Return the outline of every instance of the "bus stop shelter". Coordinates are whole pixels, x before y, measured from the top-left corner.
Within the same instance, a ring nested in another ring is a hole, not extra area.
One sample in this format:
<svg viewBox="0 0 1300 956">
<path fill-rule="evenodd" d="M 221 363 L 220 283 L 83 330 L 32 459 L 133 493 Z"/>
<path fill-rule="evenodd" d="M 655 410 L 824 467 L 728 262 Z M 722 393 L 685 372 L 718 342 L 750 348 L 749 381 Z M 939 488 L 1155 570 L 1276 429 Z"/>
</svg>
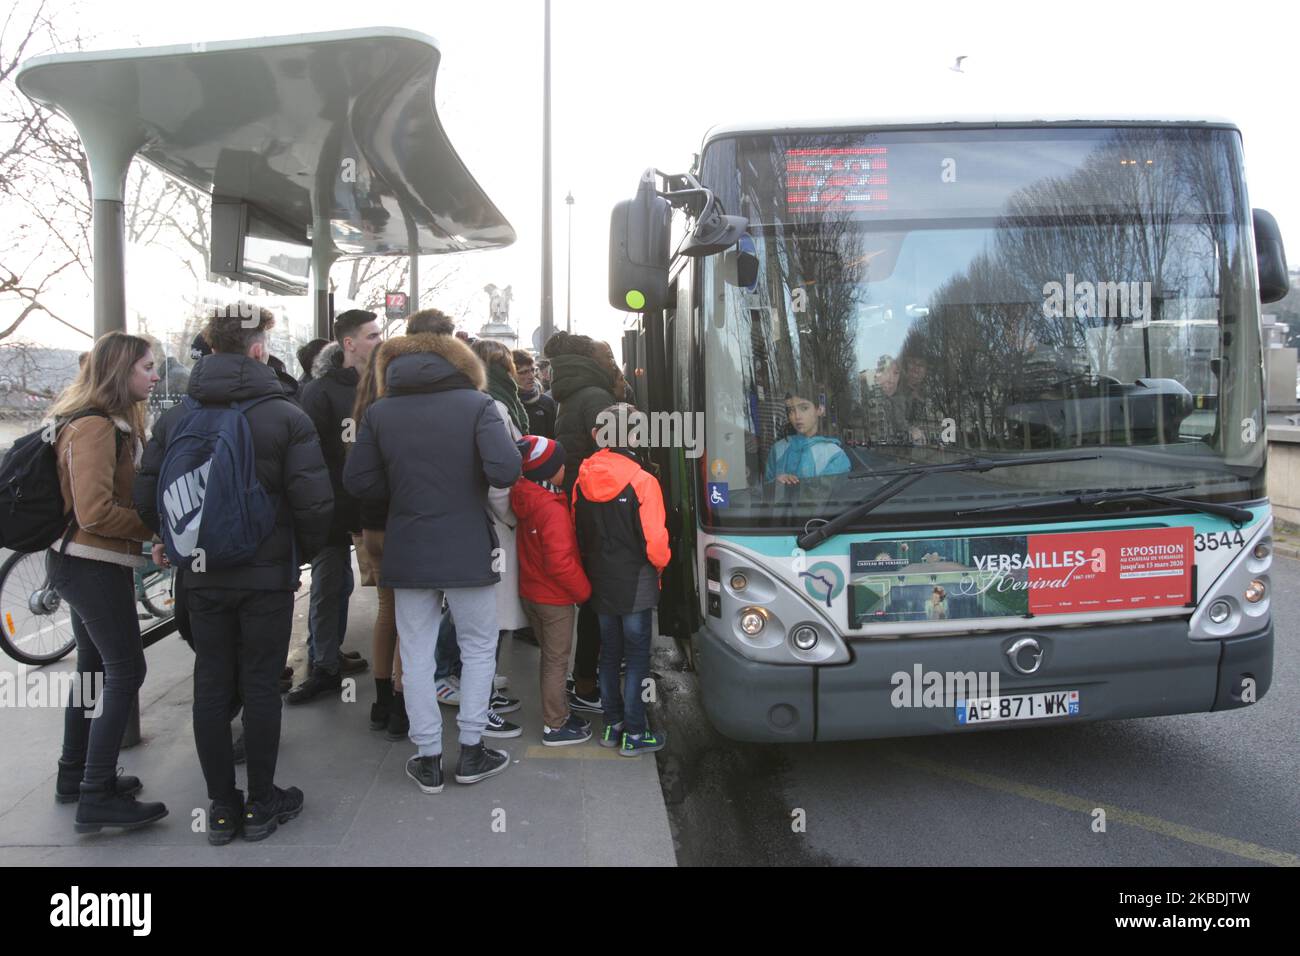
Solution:
<svg viewBox="0 0 1300 956">
<path fill-rule="evenodd" d="M 314 294 L 314 334 L 330 338 L 329 267 L 345 256 L 411 255 L 411 305 L 419 301 L 416 256 L 505 247 L 516 233 L 459 159 L 441 124 L 433 100 L 441 52 L 433 37 L 400 28 L 374 28 L 210 43 L 42 56 L 26 61 L 17 75 L 18 86 L 32 99 L 66 116 L 75 126 L 89 158 L 93 198 L 94 334 L 125 329 L 124 190 L 129 163 L 137 156 L 213 197 L 212 272 L 263 283 L 275 291 Z M 281 274 L 271 262 L 254 263 L 258 245 L 264 250 L 293 249 L 310 262 L 309 275 Z"/>
</svg>

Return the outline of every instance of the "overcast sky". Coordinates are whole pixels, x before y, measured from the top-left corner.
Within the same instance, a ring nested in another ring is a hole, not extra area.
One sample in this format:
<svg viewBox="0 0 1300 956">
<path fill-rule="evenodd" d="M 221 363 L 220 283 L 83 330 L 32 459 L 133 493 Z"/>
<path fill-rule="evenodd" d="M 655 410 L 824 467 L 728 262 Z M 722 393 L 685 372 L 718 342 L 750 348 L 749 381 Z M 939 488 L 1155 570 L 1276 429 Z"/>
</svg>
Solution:
<svg viewBox="0 0 1300 956">
<path fill-rule="evenodd" d="M 1296 33 L 1280 23 L 1274 3 L 956 3 L 933 0 L 904 6 L 824 0 L 717 2 L 666 0 L 642 3 L 554 0 L 552 18 L 555 319 L 564 327 L 566 191 L 573 191 L 573 312 L 575 329 L 617 343 L 624 317 L 606 304 L 608 220 L 612 203 L 630 196 L 644 167 L 683 171 L 710 125 L 748 120 L 914 115 L 1001 114 L 1204 116 L 1233 120 L 1243 130 L 1251 202 L 1276 214 L 1295 262 L 1300 261 L 1300 198 L 1289 179 L 1294 130 Z M 469 302 L 486 318 L 485 282 L 513 286 L 512 318 L 518 318 L 526 339 L 537 324 L 540 283 L 542 1 L 534 0 L 314 2 L 127 0 L 88 6 L 84 25 L 99 36 L 96 47 L 173 44 L 384 25 L 418 30 L 436 38 L 443 53 L 435 100 L 453 145 L 520 237 L 508 250 L 463 255 L 450 304 Z M 966 56 L 963 74 L 949 69 L 958 55 Z M 129 285 L 128 300 L 143 293 Z M 28 336 L 44 332 L 35 321 Z"/>
</svg>

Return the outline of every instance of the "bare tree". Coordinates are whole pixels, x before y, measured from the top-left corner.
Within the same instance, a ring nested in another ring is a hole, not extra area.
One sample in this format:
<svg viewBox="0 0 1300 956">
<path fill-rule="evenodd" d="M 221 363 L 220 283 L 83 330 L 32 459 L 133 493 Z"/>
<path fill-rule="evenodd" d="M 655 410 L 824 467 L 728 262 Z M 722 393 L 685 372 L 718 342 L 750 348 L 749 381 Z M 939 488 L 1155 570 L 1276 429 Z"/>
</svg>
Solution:
<svg viewBox="0 0 1300 956">
<path fill-rule="evenodd" d="M 383 319 L 386 291 L 406 290 L 409 284 L 410 264 L 408 256 L 368 256 L 351 259 L 346 290 L 348 300 L 359 303 L 362 307 L 379 313 Z M 439 298 L 455 280 L 459 272 L 459 264 L 451 264 L 431 271 L 428 266 L 429 257 L 423 257 L 420 270 L 421 286 L 418 303 L 414 303 L 411 311 L 437 305 L 450 315 L 452 311 L 439 302 Z"/>
<path fill-rule="evenodd" d="M 0 242 L 0 340 L 13 335 L 27 318 L 39 312 L 89 336 L 84 326 L 57 313 L 50 304 L 54 285 L 72 282 L 90 283 L 90 240 L 92 197 L 88 161 L 74 129 L 69 122 L 36 105 L 17 89 L 14 77 L 21 62 L 35 55 L 83 48 L 81 35 L 64 36 L 54 21 L 76 25 L 71 6 L 54 10 L 46 0 L 36 3 L 21 3 L 11 8 L 0 28 L 0 189 L 8 215 Z"/>
</svg>

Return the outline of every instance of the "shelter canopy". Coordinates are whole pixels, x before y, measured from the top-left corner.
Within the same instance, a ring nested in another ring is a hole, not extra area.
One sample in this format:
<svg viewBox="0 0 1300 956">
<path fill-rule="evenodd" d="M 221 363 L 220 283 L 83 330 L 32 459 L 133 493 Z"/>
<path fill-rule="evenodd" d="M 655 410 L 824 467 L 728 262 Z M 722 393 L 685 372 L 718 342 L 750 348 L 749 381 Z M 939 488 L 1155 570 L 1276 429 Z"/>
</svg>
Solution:
<svg viewBox="0 0 1300 956">
<path fill-rule="evenodd" d="M 67 115 L 75 124 L 90 156 L 95 199 L 120 202 L 127 164 L 135 154 L 216 197 L 247 202 L 283 226 L 287 235 L 306 243 L 328 222 L 330 243 L 316 243 L 318 255 L 438 254 L 509 245 L 516 233 L 460 160 L 437 117 L 433 94 L 440 53 L 435 39 L 403 28 L 376 28 L 224 42 L 44 56 L 27 61 L 16 78 L 21 89 L 35 100 Z"/>
</svg>

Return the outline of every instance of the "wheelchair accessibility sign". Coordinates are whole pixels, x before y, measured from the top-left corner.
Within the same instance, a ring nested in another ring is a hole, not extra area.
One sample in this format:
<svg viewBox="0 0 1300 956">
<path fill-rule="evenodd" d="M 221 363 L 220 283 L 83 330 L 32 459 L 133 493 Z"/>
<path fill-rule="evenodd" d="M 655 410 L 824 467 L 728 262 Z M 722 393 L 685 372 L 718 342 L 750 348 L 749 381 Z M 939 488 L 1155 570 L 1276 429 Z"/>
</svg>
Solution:
<svg viewBox="0 0 1300 956">
<path fill-rule="evenodd" d="M 715 508 L 728 507 L 728 484 L 724 482 L 708 482 L 708 500 L 711 507 Z"/>
</svg>

